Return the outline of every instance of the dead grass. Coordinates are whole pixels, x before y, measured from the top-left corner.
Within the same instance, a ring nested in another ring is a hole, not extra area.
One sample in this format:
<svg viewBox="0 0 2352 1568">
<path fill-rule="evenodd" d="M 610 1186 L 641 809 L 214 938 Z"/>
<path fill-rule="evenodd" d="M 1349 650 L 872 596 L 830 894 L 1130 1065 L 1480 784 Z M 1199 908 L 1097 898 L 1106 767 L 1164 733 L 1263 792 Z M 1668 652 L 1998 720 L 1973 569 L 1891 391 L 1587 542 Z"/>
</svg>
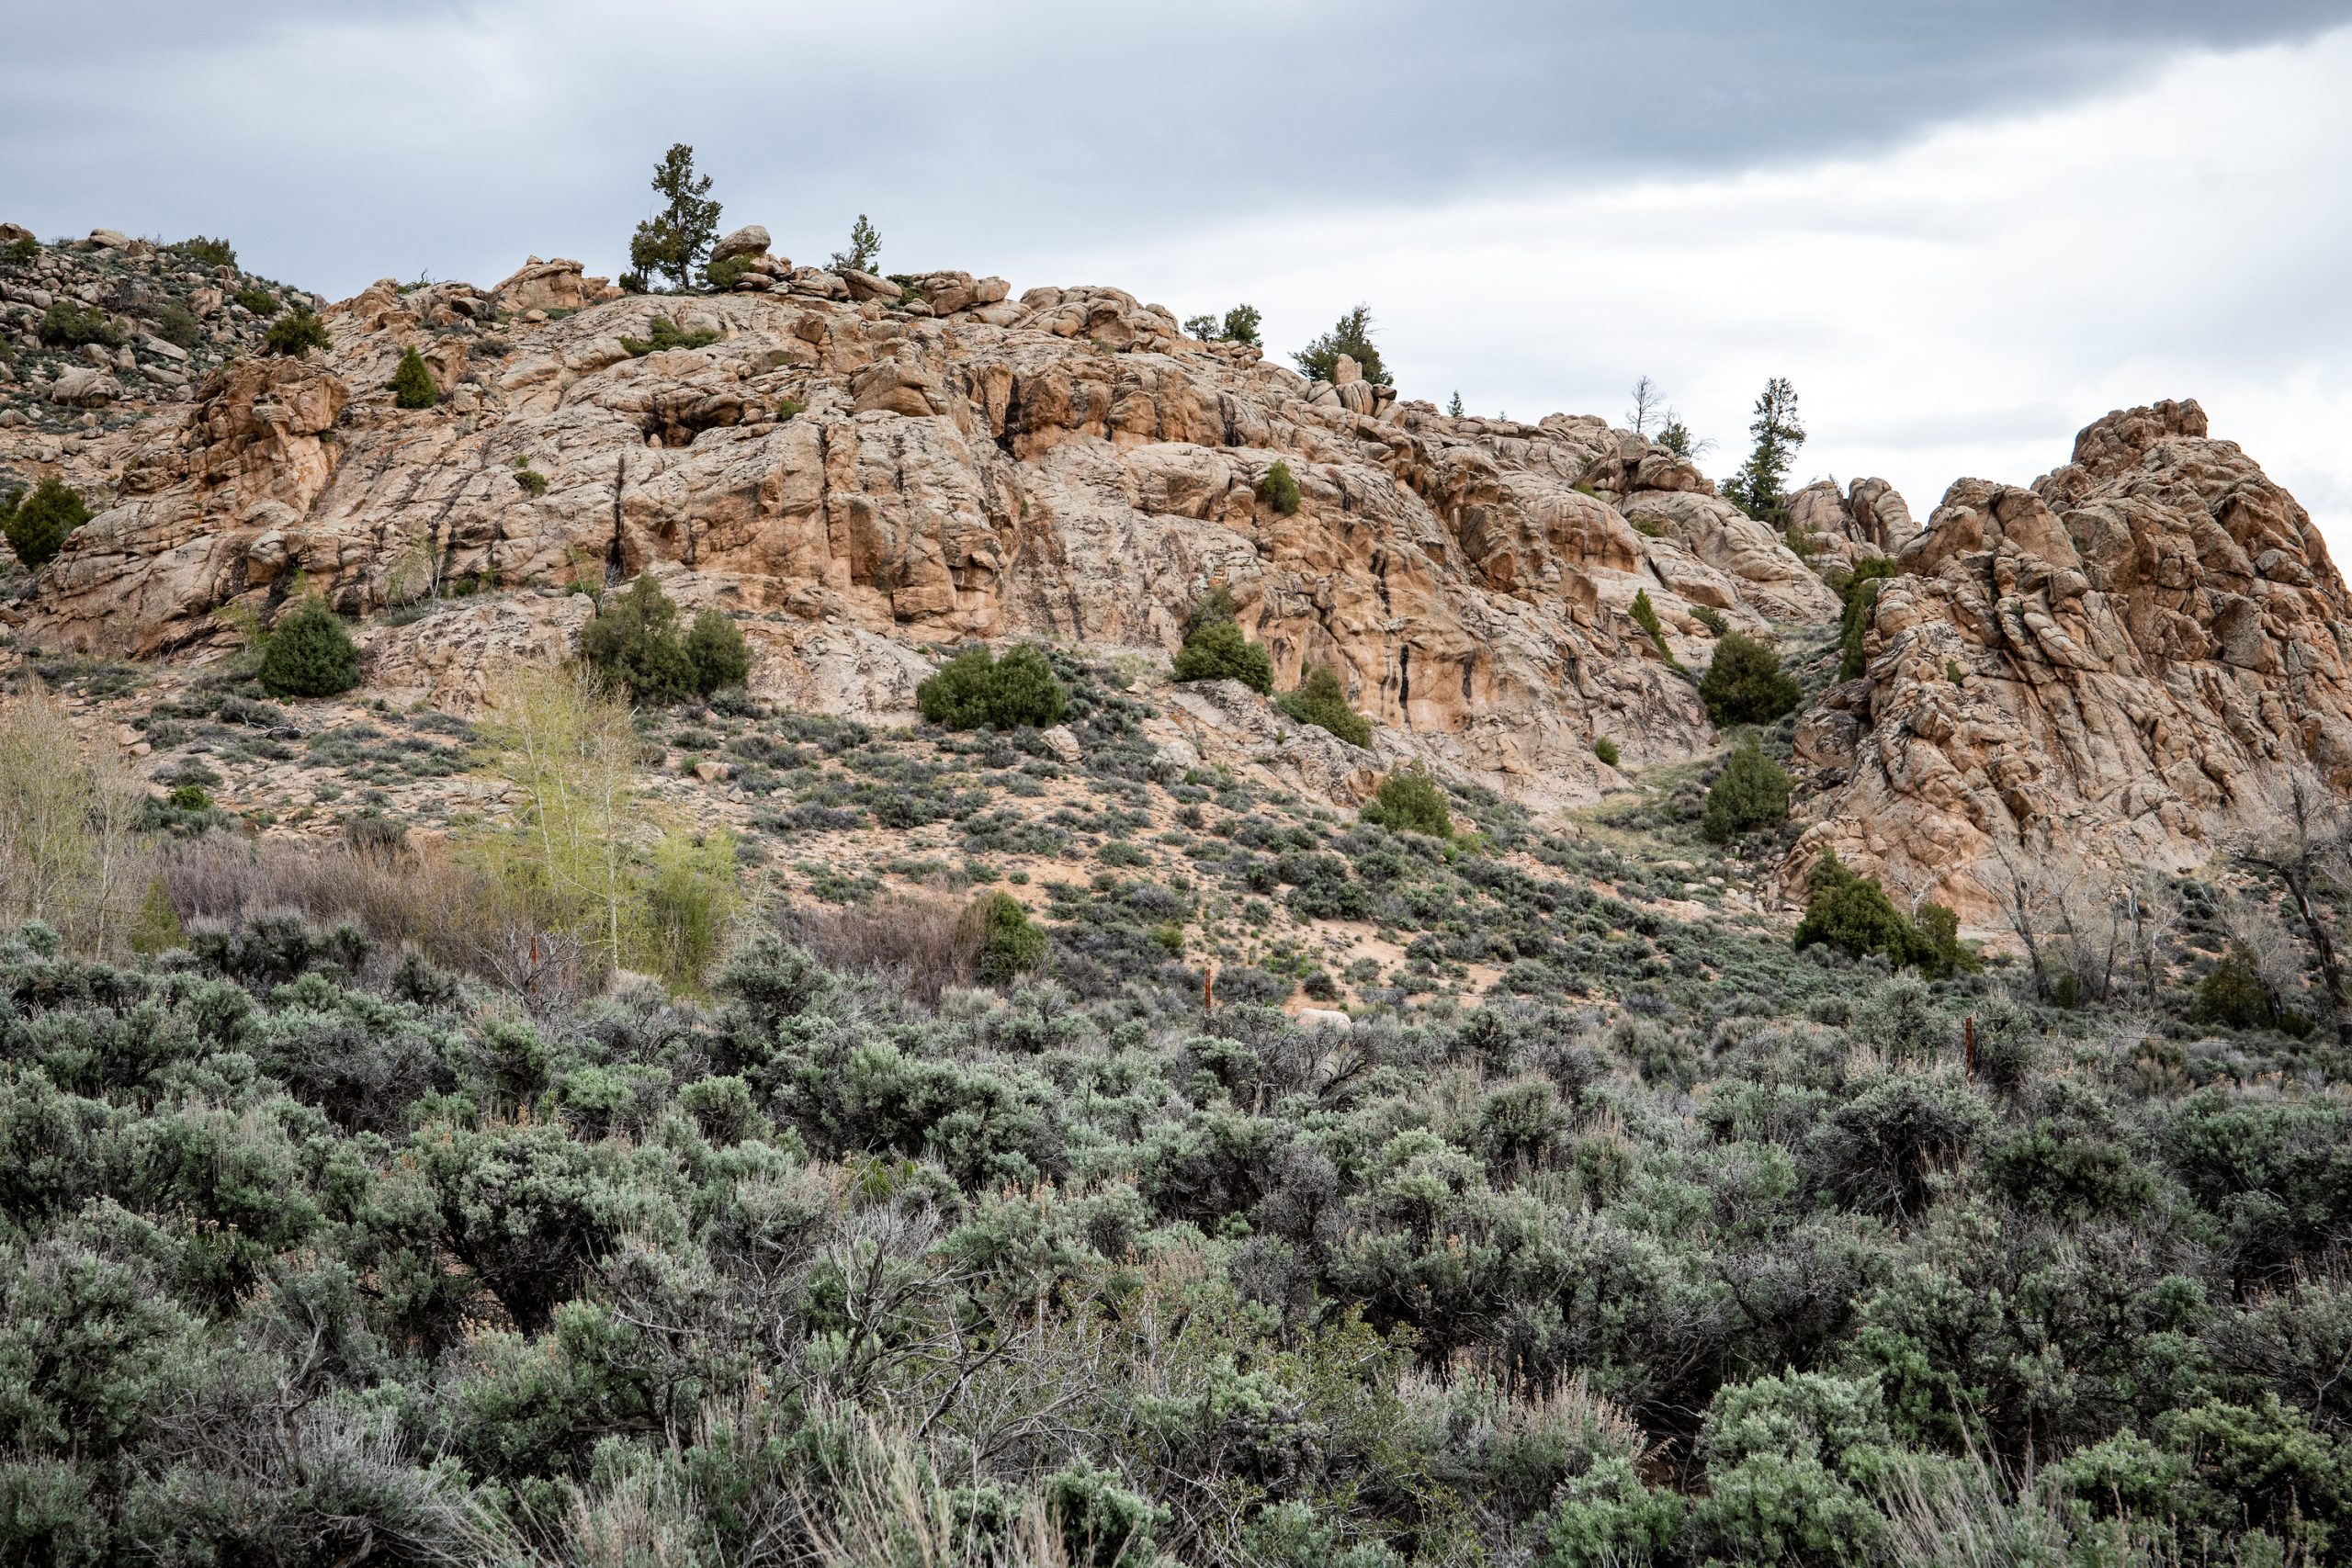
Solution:
<svg viewBox="0 0 2352 1568">
<path fill-rule="evenodd" d="M 923 1005 L 934 1008 L 948 988 L 970 987 L 976 979 L 979 931 L 963 929 L 964 901 L 950 897 L 907 894 L 879 897 L 860 907 L 800 906 L 778 911 L 778 930 L 835 970 L 875 974 L 893 978 Z"/>
</svg>

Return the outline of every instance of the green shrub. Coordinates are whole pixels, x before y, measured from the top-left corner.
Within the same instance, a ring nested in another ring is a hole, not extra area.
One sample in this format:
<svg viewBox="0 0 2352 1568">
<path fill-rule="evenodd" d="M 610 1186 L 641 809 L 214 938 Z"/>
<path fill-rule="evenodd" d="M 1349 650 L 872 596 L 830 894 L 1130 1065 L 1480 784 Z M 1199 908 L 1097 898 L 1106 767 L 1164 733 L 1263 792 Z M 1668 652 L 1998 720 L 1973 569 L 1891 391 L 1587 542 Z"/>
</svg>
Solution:
<svg viewBox="0 0 2352 1568">
<path fill-rule="evenodd" d="M 331 345 L 327 331 L 318 316 L 307 309 L 298 308 L 272 322 L 265 337 L 265 348 L 270 354 L 298 357 L 305 356 L 311 349 L 323 349 Z"/>
<path fill-rule="evenodd" d="M 1186 637 L 1174 660 L 1174 677 L 1181 682 L 1234 679 L 1262 694 L 1271 693 L 1273 680 L 1270 655 L 1264 645 L 1248 640 L 1236 621 L 1227 619 L 1205 624 Z"/>
<path fill-rule="evenodd" d="M 546 476 L 528 467 L 515 471 L 514 478 L 520 488 L 535 498 L 545 494 L 548 487 L 548 481 Z"/>
<path fill-rule="evenodd" d="M 697 673 L 679 635 L 677 608 L 649 570 L 641 573 L 626 594 L 609 597 L 582 630 L 582 656 L 620 688 L 633 704 L 643 706 L 667 706 L 698 694 Z"/>
<path fill-rule="evenodd" d="M 339 617 L 321 598 L 306 597 L 279 618 L 270 634 L 260 660 L 258 678 L 266 691 L 277 697 L 324 697 L 338 694 L 358 684 L 358 652 Z"/>
<path fill-rule="evenodd" d="M 1895 965 L 1913 965 L 1933 977 L 1978 967 L 1978 959 L 1960 944 L 1956 911 L 1932 901 L 1922 907 L 1917 923 L 1894 907 L 1876 879 L 1859 876 L 1841 864 L 1833 850 L 1826 852 L 1808 875 L 1808 906 L 1792 941 L 1799 951 L 1820 942 L 1853 957 L 1878 954 Z"/>
<path fill-rule="evenodd" d="M 1850 576 L 1841 587 L 1840 662 L 1839 680 L 1854 680 L 1865 673 L 1864 638 L 1870 625 L 1876 599 L 1885 579 L 1895 575 L 1895 562 L 1889 557 L 1868 557 L 1857 562 Z"/>
<path fill-rule="evenodd" d="M 1023 906 L 1009 893 L 993 891 L 977 896 L 966 908 L 958 920 L 958 937 L 976 953 L 975 973 L 985 983 L 1001 986 L 1043 966 L 1048 949 L 1048 936 L 1029 917 Z"/>
<path fill-rule="evenodd" d="M 1596 738 L 1593 743 L 1593 752 L 1599 761 L 1611 767 L 1618 766 L 1621 751 L 1615 742 L 1605 738 Z"/>
<path fill-rule="evenodd" d="M 40 249 L 38 242 L 28 236 L 11 242 L 4 250 L 0 250 L 0 259 L 14 265 L 30 264 L 38 256 Z"/>
<path fill-rule="evenodd" d="M 721 689 L 744 685 L 748 676 L 752 658 L 749 645 L 734 621 L 724 612 L 712 607 L 697 614 L 686 633 L 684 647 L 697 693 L 706 696 Z"/>
<path fill-rule="evenodd" d="M 723 290 L 729 288 L 745 275 L 754 258 L 745 255 L 729 257 L 708 265 L 704 268 L 704 281 L 712 288 Z"/>
<path fill-rule="evenodd" d="M 397 407 L 405 410 L 421 410 L 434 407 L 440 400 L 440 394 L 430 370 L 416 349 L 413 345 L 403 352 L 390 383 Z"/>
<path fill-rule="evenodd" d="M 1697 605 L 1692 608 L 1692 615 L 1716 637 L 1721 637 L 1730 630 L 1729 621 L 1721 610 L 1710 605 Z"/>
<path fill-rule="evenodd" d="M 257 285 L 249 285 L 239 289 L 231 296 L 232 301 L 259 318 L 266 320 L 277 315 L 281 308 L 278 300 L 270 291 Z"/>
<path fill-rule="evenodd" d="M 43 479 L 30 492 L 11 497 L 0 506 L 0 529 L 13 552 L 27 568 L 37 570 L 57 557 L 68 537 L 92 515 L 79 493 L 53 476 Z"/>
<path fill-rule="evenodd" d="M 1344 688 L 1336 671 L 1319 665 L 1309 671 L 1300 688 L 1277 699 L 1277 706 L 1287 716 L 1302 723 L 1318 727 L 1353 746 L 1369 747 L 1372 730 L 1370 722 L 1349 706 Z"/>
<path fill-rule="evenodd" d="M 2209 974 L 2198 985 L 2189 1013 L 2190 1022 L 2236 1029 L 2270 1028 L 2279 1023 L 2279 1011 L 2267 981 L 2262 976 L 2254 954 L 2242 943 L 2233 941 Z"/>
<path fill-rule="evenodd" d="M 231 243 L 224 238 L 210 238 L 197 236 L 175 243 L 168 248 L 199 264 L 217 267 L 234 268 L 237 263 L 236 252 Z"/>
<path fill-rule="evenodd" d="M 1796 681 L 1782 671 L 1777 652 L 1764 643 L 1735 630 L 1717 640 L 1713 659 L 1699 685 L 1711 721 L 1719 727 L 1769 723 L 1796 707 L 1803 694 Z"/>
<path fill-rule="evenodd" d="M 1295 515 L 1299 511 L 1303 501 L 1300 488 L 1287 463 L 1277 458 L 1259 483 L 1256 492 L 1259 498 L 1283 515 Z"/>
<path fill-rule="evenodd" d="M 1374 801 L 1363 808 L 1363 818 L 1396 830 L 1419 833 L 1441 839 L 1450 839 L 1453 833 L 1450 807 L 1444 789 L 1422 769 L 1416 766 L 1390 773 L 1378 786 Z"/>
<path fill-rule="evenodd" d="M 1616 1454 L 1599 1457 L 1584 1473 L 1562 1480 L 1542 1521 L 1544 1549 L 1535 1561 L 1538 1568 L 1621 1568 L 1625 1565 L 1671 1562 L 1686 1521 L 1686 1506 L 1671 1490 L 1649 1488 L 1639 1477 L 1631 1460 Z"/>
<path fill-rule="evenodd" d="M 1155 1532 L 1160 1515 L 1148 1499 L 1120 1486 L 1116 1473 L 1097 1471 L 1082 1458 L 1048 1479 L 1044 1487 L 1046 1517 L 1060 1538 L 1062 1559 L 1076 1568 L 1150 1568 L 1161 1561 L 1155 1550 Z"/>
<path fill-rule="evenodd" d="M 127 336 L 122 325 L 102 312 L 85 310 L 71 301 L 61 299 L 53 301 L 46 310 L 36 331 L 42 342 L 55 347 L 76 347 L 91 344 L 111 346 L 121 346 Z"/>
<path fill-rule="evenodd" d="M 1735 749 L 1728 761 L 1708 791 L 1702 823 L 1702 835 L 1713 842 L 1722 842 L 1758 829 L 1779 825 L 1786 820 L 1791 790 L 1791 777 L 1751 739 Z"/>
<path fill-rule="evenodd" d="M 182 349 L 193 349 L 201 342 L 204 334 L 201 323 L 192 312 L 177 303 L 167 303 L 155 311 L 153 323 L 156 335 Z"/>
<path fill-rule="evenodd" d="M 1645 591 L 1638 590 L 1630 608 L 1630 615 L 1668 664 L 1681 668 L 1668 645 L 1661 620 Z"/>
<path fill-rule="evenodd" d="M 642 339 L 623 335 L 617 338 L 621 345 L 631 356 L 641 357 L 658 351 L 699 349 L 719 341 L 719 333 L 714 330 L 683 331 L 670 319 L 657 315 L 650 321 L 648 337 Z"/>
<path fill-rule="evenodd" d="M 1045 728 L 1058 723 L 1066 711 L 1067 694 L 1041 649 L 1025 643 L 1008 651 L 1000 661 L 982 645 L 958 655 L 917 686 L 918 707 L 925 720 L 953 729 L 989 728 L 1002 731 L 1028 726 Z"/>
</svg>

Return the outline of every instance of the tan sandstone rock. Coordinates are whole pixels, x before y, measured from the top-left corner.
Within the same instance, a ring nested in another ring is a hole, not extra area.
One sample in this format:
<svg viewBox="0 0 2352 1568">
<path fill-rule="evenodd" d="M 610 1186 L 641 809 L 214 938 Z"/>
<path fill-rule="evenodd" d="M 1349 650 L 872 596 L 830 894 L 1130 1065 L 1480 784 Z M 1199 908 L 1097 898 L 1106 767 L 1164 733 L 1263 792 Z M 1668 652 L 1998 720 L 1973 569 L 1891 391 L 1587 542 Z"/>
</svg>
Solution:
<svg viewBox="0 0 2352 1568">
<path fill-rule="evenodd" d="M 2183 870 L 2206 861 L 2227 836 L 2264 822 L 2298 774 L 2352 790 L 2352 603 L 2309 515 L 2233 443 L 2210 438 L 2203 410 L 2189 400 L 2110 413 L 2078 436 L 2074 461 L 2024 489 L 1966 479 L 1953 485 L 1924 531 L 1902 548 L 1867 633 L 1865 690 L 1832 689 L 1852 728 L 1817 709 L 1799 724 L 1799 759 L 1846 777 L 1826 793 L 1790 863 L 1792 875 L 1832 846 L 1848 863 L 1981 915 L 1990 901 L 1975 870 L 2003 845 L 2030 855 L 2079 852 L 2117 863 Z"/>
<path fill-rule="evenodd" d="M 808 269 L 758 274 L 775 288 L 680 299 L 603 298 L 571 262 L 533 262 L 487 297 L 463 285 L 373 288 L 323 313 L 332 346 L 306 360 L 244 359 L 206 378 L 189 406 L 153 417 L 111 477 L 119 496 L 45 572 L 28 617 L 43 643 L 151 654 L 222 639 L 221 605 L 266 612 L 299 573 L 346 614 L 370 617 L 413 594 L 421 565 L 437 581 L 486 581 L 507 592 L 370 634 L 369 681 L 405 699 L 468 711 L 499 661 L 568 648 L 585 601 L 534 591 L 654 569 L 682 605 L 735 612 L 754 649 L 753 693 L 787 707 L 903 716 L 941 649 L 967 638 L 1048 638 L 1167 656 L 1191 604 L 1214 583 L 1227 586 L 1286 686 L 1327 664 L 1379 728 L 1370 753 L 1300 734 L 1271 709 L 1193 711 L 1162 737 L 1209 755 L 1277 753 L 1282 775 L 1325 797 L 1355 799 L 1383 768 L 1412 756 L 1540 804 L 1586 800 L 1620 778 L 1590 755 L 1596 734 L 1616 739 L 1628 765 L 1687 757 L 1714 743 L 1690 681 L 1666 664 L 1627 614 L 1645 588 L 1690 663 L 1703 663 L 1702 604 L 1750 627 L 1834 614 L 1834 599 L 1770 532 L 1738 516 L 1687 462 L 1599 419 L 1453 420 L 1356 378 L 1357 401 L 1311 402 L 1306 378 L 1241 345 L 1193 343 L 1168 310 L 1112 288 L 1034 288 L 1012 300 L 1002 280 L 942 271 L 914 280 L 922 301 Z M 409 345 L 425 354 L 448 398 L 435 411 L 398 411 L 383 386 Z M 1302 507 L 1285 517 L 1256 493 L 1278 458 L 1299 481 Z M 711 344 L 631 356 L 657 315 Z M 486 334 L 477 307 L 489 297 L 509 316 Z"/>
</svg>

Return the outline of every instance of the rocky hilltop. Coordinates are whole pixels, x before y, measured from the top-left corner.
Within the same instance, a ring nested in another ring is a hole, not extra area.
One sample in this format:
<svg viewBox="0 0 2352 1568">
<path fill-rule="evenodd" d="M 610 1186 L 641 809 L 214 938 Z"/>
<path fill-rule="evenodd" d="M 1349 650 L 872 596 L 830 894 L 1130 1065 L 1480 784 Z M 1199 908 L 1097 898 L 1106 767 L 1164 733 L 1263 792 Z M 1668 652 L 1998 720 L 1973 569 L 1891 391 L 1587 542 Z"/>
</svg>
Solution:
<svg viewBox="0 0 2352 1568">
<path fill-rule="evenodd" d="M 146 656 L 219 645 L 223 607 L 263 609 L 299 574 L 351 615 L 372 615 L 455 582 L 512 592 L 377 637 L 375 680 L 463 708 L 501 651 L 560 647 L 587 609 L 564 586 L 654 569 L 681 601 L 746 612 L 766 696 L 863 715 L 906 710 L 932 648 L 968 638 L 1045 637 L 1165 654 L 1189 605 L 1214 582 L 1227 584 L 1287 685 L 1317 662 L 1340 671 L 1354 702 L 1409 750 L 1535 803 L 1589 799 L 1623 780 L 1592 750 L 1611 739 L 1627 766 L 1692 757 L 1713 743 L 1691 684 L 1627 613 L 1646 588 L 1674 654 L 1703 666 L 1702 606 L 1751 631 L 1832 615 L 1836 598 L 1772 531 L 1744 517 L 1685 459 L 1598 418 L 1555 415 L 1534 423 L 1451 418 L 1357 378 L 1316 384 L 1245 346 L 1188 340 L 1170 313 L 1114 288 L 1031 288 L 943 271 L 896 282 L 797 268 L 759 254 L 733 293 L 692 298 L 618 297 L 571 263 L 535 263 L 494 288 L 383 283 L 322 311 L 332 346 L 305 359 L 246 358 L 208 378 L 191 403 L 96 442 L 74 465 L 112 499 L 45 575 L 25 626 L 42 643 Z M 420 351 L 445 396 L 434 410 L 398 410 L 387 383 L 408 348 Z M 1300 485 L 1296 514 L 1276 512 L 1259 492 L 1277 461 Z"/>
<path fill-rule="evenodd" d="M 1952 485 L 1924 531 L 1902 545 L 1865 635 L 1866 675 L 1828 690 L 1798 726 L 1795 746 L 1823 790 L 1796 857 L 1804 864 L 1826 848 L 1908 890 L 1978 908 L 1987 900 L 1975 871 L 2001 845 L 2185 871 L 2204 863 L 2229 835 L 2268 820 L 2298 774 L 2352 788 L 2352 665 L 2346 639 L 2352 602 L 2309 514 L 2234 443 L 2212 438 L 2194 400 L 2112 412 L 2079 434 L 2071 462 L 2024 488 L 1970 479 Z"/>
<path fill-rule="evenodd" d="M 1408 757 L 1539 809 L 1587 803 L 1718 746 L 1692 680 L 1726 628 L 1776 637 L 1802 663 L 1837 636 L 1840 582 L 1863 560 L 1893 558 L 1863 629 L 1861 677 L 1838 683 L 1822 656 L 1789 740 L 1800 775 L 1788 886 L 1827 848 L 1909 894 L 1988 912 L 1976 865 L 2004 845 L 2188 868 L 2267 812 L 2297 773 L 2352 784 L 2344 587 L 2307 513 L 2188 401 L 2112 413 L 2081 433 L 2072 463 L 2024 488 L 1962 479 L 1922 527 L 1884 480 L 1817 481 L 1792 496 L 1787 536 L 1743 515 L 1685 457 L 1598 417 L 1555 414 L 1532 423 L 1449 416 L 1340 367 L 1314 382 L 1245 345 L 1188 338 L 1170 311 L 1112 288 L 1032 288 L 947 270 L 892 278 L 791 265 L 755 227 L 728 238 L 729 291 L 686 297 L 624 295 L 572 261 L 534 259 L 496 287 L 385 282 L 320 311 L 327 346 L 304 357 L 254 355 L 260 315 L 310 298 L 106 231 L 0 274 L 0 305 L 15 335 L 0 480 L 65 475 L 98 512 L 6 614 L 28 645 L 138 658 L 211 659 L 301 583 L 362 622 L 372 692 L 469 715 L 500 664 L 572 649 L 590 604 L 571 590 L 652 570 L 682 604 L 732 611 L 757 650 L 752 694 L 779 706 L 854 718 L 903 716 L 944 650 L 969 639 L 1040 638 L 1162 667 L 1193 603 L 1222 584 L 1286 685 L 1328 664 L 1377 728 L 1367 752 L 1298 736 L 1255 699 L 1170 687 L 1160 728 L 1217 760 L 1283 756 L 1290 783 L 1342 805 Z M 117 322 L 116 344 L 72 349 L 38 330 L 59 299 Z M 436 406 L 399 408 L 390 382 L 412 348 L 432 373 Z M 145 331 L 170 304 L 203 327 L 190 351 Z M 1270 499 L 1278 463 L 1297 481 L 1295 512 Z M 1657 612 L 1656 639 L 1632 615 L 1637 592 Z"/>
</svg>

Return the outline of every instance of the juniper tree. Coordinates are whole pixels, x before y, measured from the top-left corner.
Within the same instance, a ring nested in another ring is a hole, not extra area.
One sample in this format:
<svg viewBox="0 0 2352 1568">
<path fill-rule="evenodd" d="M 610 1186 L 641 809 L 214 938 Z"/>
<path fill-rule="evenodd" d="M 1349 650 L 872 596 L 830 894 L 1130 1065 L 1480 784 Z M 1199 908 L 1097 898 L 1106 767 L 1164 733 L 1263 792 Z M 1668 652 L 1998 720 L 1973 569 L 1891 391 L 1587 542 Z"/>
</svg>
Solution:
<svg viewBox="0 0 2352 1568">
<path fill-rule="evenodd" d="M 657 272 L 667 276 L 683 290 L 716 240 L 722 204 L 707 196 L 712 183 L 709 175 L 696 175 L 691 145 L 674 143 L 656 168 L 650 186 L 667 203 L 663 209 L 639 225 L 630 245 L 631 272 L 639 281 Z"/>
</svg>

